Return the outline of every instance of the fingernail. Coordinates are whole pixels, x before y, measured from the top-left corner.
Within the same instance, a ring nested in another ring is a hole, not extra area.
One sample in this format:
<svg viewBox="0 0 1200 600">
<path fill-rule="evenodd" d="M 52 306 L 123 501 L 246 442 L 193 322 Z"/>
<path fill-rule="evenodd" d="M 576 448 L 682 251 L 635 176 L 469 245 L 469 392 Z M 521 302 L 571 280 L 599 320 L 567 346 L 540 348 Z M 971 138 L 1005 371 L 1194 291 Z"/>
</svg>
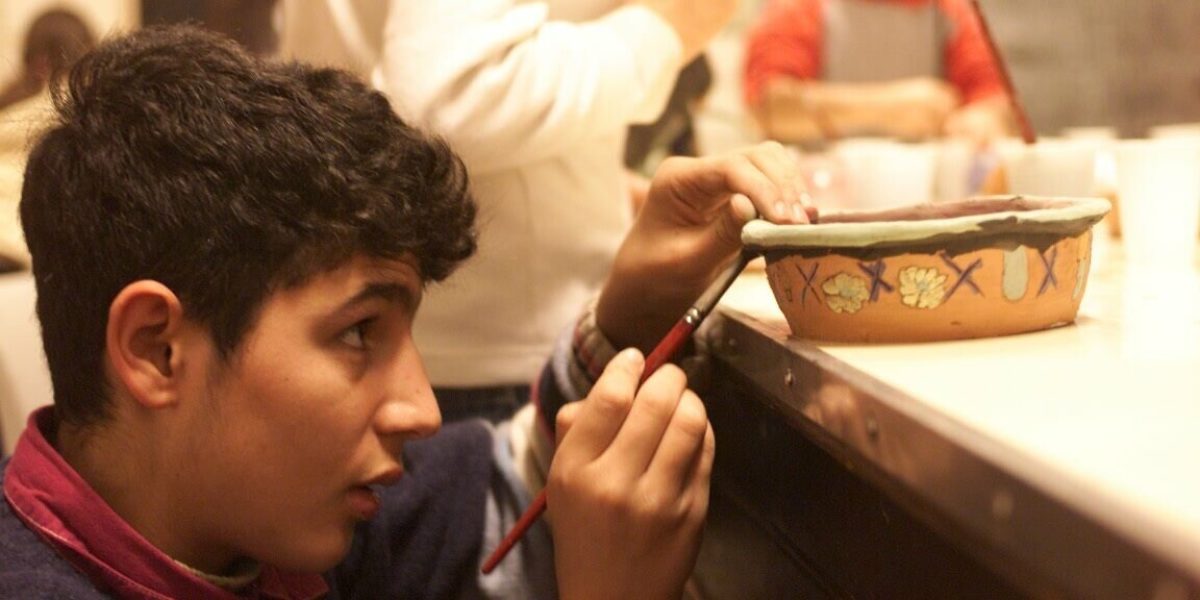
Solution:
<svg viewBox="0 0 1200 600">
<path fill-rule="evenodd" d="M 792 213 L 793 217 L 796 222 L 805 222 L 806 220 L 804 212 L 802 206 L 799 204 L 793 204 L 792 207 Z"/>
<path fill-rule="evenodd" d="M 618 359 L 632 366 L 637 366 L 641 364 L 643 360 L 641 352 L 634 348 L 628 348 L 619 353 Z"/>
<path fill-rule="evenodd" d="M 784 202 L 780 201 L 781 202 L 776 202 L 774 207 L 776 214 L 781 216 L 787 214 L 786 206 L 785 206 Z"/>
</svg>

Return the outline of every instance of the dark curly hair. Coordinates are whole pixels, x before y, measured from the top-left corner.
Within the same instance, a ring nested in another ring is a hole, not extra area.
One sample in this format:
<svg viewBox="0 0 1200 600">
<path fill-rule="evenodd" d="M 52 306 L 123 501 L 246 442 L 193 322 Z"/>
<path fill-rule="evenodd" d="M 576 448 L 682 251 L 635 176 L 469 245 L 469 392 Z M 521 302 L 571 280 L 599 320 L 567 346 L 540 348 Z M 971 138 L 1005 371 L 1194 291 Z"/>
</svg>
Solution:
<svg viewBox="0 0 1200 600">
<path fill-rule="evenodd" d="M 52 90 L 59 117 L 31 150 L 19 209 L 37 286 L 37 306 L 59 417 L 82 426 L 105 418 L 109 404 L 103 366 L 107 312 L 117 292 L 140 278 L 159 281 L 179 295 L 187 317 L 208 327 L 221 357 L 228 359 L 252 325 L 266 297 L 274 291 L 298 285 L 361 254 L 390 258 L 414 255 L 426 282 L 441 280 L 475 250 L 475 207 L 464 166 L 445 143 L 402 122 L 384 97 L 344 71 L 254 59 L 229 40 L 194 27 L 153 27 L 104 43 L 73 67 L 67 83 Z"/>
</svg>

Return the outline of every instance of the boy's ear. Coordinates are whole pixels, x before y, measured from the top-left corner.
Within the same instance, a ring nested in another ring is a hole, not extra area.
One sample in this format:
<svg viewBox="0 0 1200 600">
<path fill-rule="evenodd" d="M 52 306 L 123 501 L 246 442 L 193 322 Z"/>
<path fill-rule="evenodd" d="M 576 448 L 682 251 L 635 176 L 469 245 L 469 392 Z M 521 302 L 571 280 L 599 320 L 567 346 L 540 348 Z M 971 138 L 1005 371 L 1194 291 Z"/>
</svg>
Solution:
<svg viewBox="0 0 1200 600">
<path fill-rule="evenodd" d="M 116 379 L 135 402 L 147 408 L 157 408 L 175 404 L 178 395 L 184 317 L 182 304 L 174 292 L 161 283 L 150 280 L 140 280 L 125 286 L 111 302 L 106 330 L 106 353 Z"/>
</svg>

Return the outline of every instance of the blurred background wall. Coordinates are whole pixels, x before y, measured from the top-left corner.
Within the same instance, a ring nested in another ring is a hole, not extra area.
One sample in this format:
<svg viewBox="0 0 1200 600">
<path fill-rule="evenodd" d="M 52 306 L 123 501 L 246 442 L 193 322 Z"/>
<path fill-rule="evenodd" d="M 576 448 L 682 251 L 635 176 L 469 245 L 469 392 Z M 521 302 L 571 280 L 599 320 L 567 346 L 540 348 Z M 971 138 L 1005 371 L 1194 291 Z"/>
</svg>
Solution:
<svg viewBox="0 0 1200 600">
<path fill-rule="evenodd" d="M 22 46 L 27 28 L 32 20 L 40 13 L 51 8 L 66 8 L 80 15 L 99 37 L 111 32 L 134 29 L 140 22 L 141 2 L 137 0 L 0 0 L 0 81 L 6 81 L 19 71 L 22 58 Z"/>
<path fill-rule="evenodd" d="M 278 43 L 274 14 L 277 4 L 276 0 L 141 0 L 141 18 L 146 25 L 185 22 L 198 23 L 230 36 L 255 53 L 266 54 L 273 52 Z M 309 2 L 320 3 L 325 0 L 304 0 Z"/>
<path fill-rule="evenodd" d="M 1187 121 L 1200 121 L 1200 0 L 980 0 L 1034 125 L 1039 131 L 1052 134 L 1069 126 L 1114 125 L 1127 137 L 1144 135 L 1148 126 Z"/>
</svg>

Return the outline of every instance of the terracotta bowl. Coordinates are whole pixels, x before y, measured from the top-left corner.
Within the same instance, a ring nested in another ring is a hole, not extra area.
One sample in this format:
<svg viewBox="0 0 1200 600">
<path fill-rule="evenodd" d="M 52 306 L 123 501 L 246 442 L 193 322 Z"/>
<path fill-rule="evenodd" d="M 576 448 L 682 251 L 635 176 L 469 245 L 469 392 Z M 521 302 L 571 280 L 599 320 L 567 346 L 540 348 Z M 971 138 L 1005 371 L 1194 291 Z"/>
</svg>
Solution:
<svg viewBox="0 0 1200 600">
<path fill-rule="evenodd" d="M 984 337 L 1039 330 L 1073 322 L 1084 292 L 1090 264 L 1092 228 L 1109 211 L 1109 203 L 1101 198 L 990 197 L 936 204 L 922 204 L 881 211 L 822 214 L 817 225 L 775 225 L 762 221 L 748 223 L 742 233 L 744 244 L 766 255 L 768 279 L 778 303 L 795 336 L 830 341 L 861 342 L 911 342 Z"/>
</svg>

